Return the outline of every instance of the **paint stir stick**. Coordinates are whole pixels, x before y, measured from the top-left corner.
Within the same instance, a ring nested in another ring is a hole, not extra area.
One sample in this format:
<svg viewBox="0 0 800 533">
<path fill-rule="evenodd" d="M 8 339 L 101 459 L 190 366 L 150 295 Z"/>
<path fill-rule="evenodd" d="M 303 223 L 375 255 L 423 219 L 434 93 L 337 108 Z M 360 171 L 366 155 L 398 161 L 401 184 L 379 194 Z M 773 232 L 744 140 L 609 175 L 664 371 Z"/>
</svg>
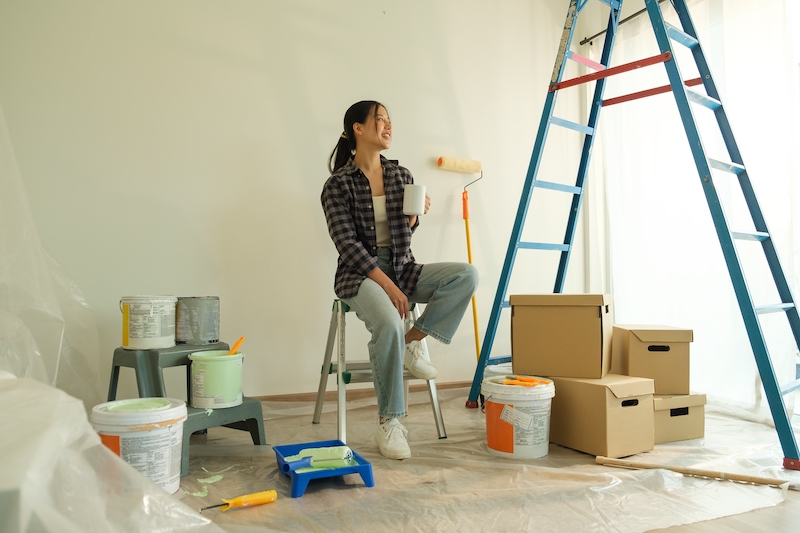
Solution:
<svg viewBox="0 0 800 533">
<path fill-rule="evenodd" d="M 243 342 L 245 338 L 245 336 L 243 336 L 239 338 L 239 339 L 233 346 L 230 350 L 228 355 L 234 355 L 237 351 Z"/>
</svg>

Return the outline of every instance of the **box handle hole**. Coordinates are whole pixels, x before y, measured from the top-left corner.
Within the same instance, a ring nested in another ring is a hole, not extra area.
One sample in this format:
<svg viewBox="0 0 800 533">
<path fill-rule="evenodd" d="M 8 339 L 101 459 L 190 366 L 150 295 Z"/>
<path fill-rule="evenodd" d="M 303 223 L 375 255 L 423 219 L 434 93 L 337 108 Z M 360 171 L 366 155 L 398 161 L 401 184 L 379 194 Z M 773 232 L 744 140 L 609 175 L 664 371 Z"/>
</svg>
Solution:
<svg viewBox="0 0 800 533">
<path fill-rule="evenodd" d="M 621 405 L 623 406 L 621 407 L 629 407 L 638 405 L 639 403 L 638 399 L 631 399 L 629 400 L 623 400 Z"/>
<path fill-rule="evenodd" d="M 676 408 L 670 409 L 670 417 L 683 416 L 688 415 L 689 413 L 689 408 L 687 407 L 682 407 L 680 408 Z"/>
<path fill-rule="evenodd" d="M 670 351 L 670 346 L 666 345 L 652 345 L 648 346 L 648 351 L 653 352 L 666 352 Z"/>
</svg>

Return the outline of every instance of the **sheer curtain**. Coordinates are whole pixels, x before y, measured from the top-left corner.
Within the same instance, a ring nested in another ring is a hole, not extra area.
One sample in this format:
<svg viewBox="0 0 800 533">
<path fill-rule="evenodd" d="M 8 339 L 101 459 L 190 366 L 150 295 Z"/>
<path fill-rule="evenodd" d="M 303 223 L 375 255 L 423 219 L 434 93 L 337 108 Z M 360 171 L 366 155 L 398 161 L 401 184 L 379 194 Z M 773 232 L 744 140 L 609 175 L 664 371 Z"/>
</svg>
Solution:
<svg viewBox="0 0 800 533">
<path fill-rule="evenodd" d="M 608 211 L 607 242 L 616 324 L 662 324 L 693 329 L 691 384 L 694 391 L 747 404 L 760 404 L 763 394 L 750 345 L 698 175 L 672 93 L 668 93 L 604 108 L 601 118 L 601 143 L 593 161 L 593 172 L 605 186 L 605 192 L 594 197 Z M 797 280 L 800 276 L 800 249 L 798 163 L 798 64 L 792 29 L 796 27 L 797 0 L 698 0 L 690 3 L 690 10 L 713 75 L 795 298 L 799 297 Z M 612 66 L 659 54 L 649 18 L 645 14 L 620 26 L 612 58 Z M 784 314 L 774 313 L 761 320 L 780 384 L 794 379 L 797 350 Z M 737 247 L 756 305 L 779 302 L 759 243 L 740 242 Z M 669 83 L 661 64 L 610 78 L 606 88 L 605 99 Z M 732 175 L 713 176 L 732 229 L 753 229 L 738 184 Z M 710 110 L 693 107 L 708 154 L 729 161 Z M 695 65 L 687 49 L 676 45 L 678 63 L 685 80 L 698 77 Z M 601 55 L 602 38 L 578 52 L 596 59 Z M 667 1 L 661 6 L 669 22 L 681 26 Z M 794 405 L 794 397 L 786 397 L 787 409 Z"/>
</svg>

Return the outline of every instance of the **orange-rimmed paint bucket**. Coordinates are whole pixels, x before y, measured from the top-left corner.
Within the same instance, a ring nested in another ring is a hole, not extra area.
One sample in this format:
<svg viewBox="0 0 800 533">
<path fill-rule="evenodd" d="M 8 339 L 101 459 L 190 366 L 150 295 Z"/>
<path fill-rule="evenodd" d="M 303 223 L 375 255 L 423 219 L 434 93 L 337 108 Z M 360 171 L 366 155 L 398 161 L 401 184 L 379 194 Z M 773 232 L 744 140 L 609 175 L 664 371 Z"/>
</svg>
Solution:
<svg viewBox="0 0 800 533">
<path fill-rule="evenodd" d="M 551 403 L 555 393 L 555 386 L 550 379 L 528 376 L 517 376 L 519 380 L 508 379 L 505 375 L 483 379 L 482 392 L 485 398 L 487 445 L 489 453 L 498 456 L 516 458 L 537 458 L 546 456 L 549 451 L 549 438 Z M 515 381 L 523 384 L 507 384 Z"/>
</svg>

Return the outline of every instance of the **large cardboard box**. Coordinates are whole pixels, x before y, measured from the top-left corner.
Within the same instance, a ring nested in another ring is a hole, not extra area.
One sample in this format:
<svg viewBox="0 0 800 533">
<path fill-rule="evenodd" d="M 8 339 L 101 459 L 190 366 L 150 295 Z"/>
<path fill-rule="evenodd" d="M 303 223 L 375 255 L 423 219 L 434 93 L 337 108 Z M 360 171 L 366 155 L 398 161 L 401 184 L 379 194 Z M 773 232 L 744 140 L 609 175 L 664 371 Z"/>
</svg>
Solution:
<svg viewBox="0 0 800 533">
<path fill-rule="evenodd" d="M 612 297 L 608 294 L 545 294 L 541 295 L 511 295 L 510 300 L 512 311 L 511 321 L 512 365 L 513 373 L 549 377 L 602 378 L 610 370 L 612 327 Z"/>
<path fill-rule="evenodd" d="M 704 407 L 706 403 L 706 394 L 691 394 L 676 396 L 653 396 L 654 416 L 654 440 L 656 444 L 704 437 Z"/>
<path fill-rule="evenodd" d="M 600 379 L 551 378 L 555 385 L 555 394 L 551 406 L 550 442 L 595 455 L 618 458 L 652 450 L 654 446 L 653 379 L 609 374 Z"/>
<path fill-rule="evenodd" d="M 611 372 L 632 376 L 652 378 L 655 382 L 655 395 L 686 395 L 690 393 L 690 343 L 693 339 L 693 330 L 661 325 L 613 325 L 613 331 Z"/>
</svg>

